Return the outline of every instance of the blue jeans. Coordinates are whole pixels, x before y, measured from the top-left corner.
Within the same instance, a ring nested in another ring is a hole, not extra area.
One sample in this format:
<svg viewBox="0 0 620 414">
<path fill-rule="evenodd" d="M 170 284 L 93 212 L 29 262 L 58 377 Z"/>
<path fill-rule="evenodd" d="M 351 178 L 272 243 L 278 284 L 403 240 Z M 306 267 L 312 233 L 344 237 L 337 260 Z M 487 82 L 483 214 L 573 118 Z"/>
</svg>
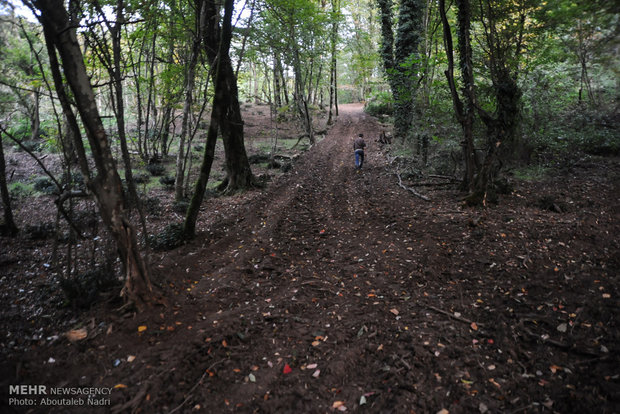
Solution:
<svg viewBox="0 0 620 414">
<path fill-rule="evenodd" d="M 364 150 L 360 149 L 356 149 L 358 150 L 355 150 L 355 164 L 356 168 L 362 168 L 364 160 Z"/>
</svg>

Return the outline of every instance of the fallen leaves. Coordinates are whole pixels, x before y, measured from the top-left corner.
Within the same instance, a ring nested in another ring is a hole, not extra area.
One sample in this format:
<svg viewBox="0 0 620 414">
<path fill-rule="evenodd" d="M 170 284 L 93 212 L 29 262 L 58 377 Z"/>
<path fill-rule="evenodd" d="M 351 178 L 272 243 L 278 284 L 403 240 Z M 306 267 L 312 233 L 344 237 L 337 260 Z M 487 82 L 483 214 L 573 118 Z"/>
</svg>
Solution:
<svg viewBox="0 0 620 414">
<path fill-rule="evenodd" d="M 65 335 L 70 342 L 75 342 L 80 341 L 86 339 L 88 335 L 87 330 L 86 328 L 83 328 L 79 329 L 71 330 L 65 333 Z"/>
<path fill-rule="evenodd" d="M 550 368 L 551 371 L 554 375 L 558 370 L 562 370 L 562 367 L 555 365 L 551 365 Z"/>
<path fill-rule="evenodd" d="M 499 389 L 501 389 L 501 385 L 496 381 L 495 380 L 494 378 L 490 378 L 488 381 Z"/>
</svg>

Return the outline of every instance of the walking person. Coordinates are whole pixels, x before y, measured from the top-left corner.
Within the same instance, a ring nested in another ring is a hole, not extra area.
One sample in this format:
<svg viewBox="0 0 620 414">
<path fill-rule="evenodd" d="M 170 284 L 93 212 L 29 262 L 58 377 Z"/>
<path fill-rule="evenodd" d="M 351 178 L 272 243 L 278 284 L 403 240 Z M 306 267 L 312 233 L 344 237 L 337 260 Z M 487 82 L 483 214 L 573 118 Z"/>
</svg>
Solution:
<svg viewBox="0 0 620 414">
<path fill-rule="evenodd" d="M 363 138 L 363 134 L 361 132 L 354 141 L 353 146 L 355 157 L 355 163 L 356 169 L 361 169 L 363 165 L 364 161 L 364 151 L 366 144 Z"/>
</svg>

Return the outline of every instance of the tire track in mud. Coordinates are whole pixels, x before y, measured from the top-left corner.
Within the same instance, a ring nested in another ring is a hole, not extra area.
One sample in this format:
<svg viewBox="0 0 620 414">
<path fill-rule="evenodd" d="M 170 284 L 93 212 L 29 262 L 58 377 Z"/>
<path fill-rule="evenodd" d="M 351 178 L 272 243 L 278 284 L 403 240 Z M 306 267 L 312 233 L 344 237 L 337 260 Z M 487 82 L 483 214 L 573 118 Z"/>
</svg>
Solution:
<svg viewBox="0 0 620 414">
<path fill-rule="evenodd" d="M 310 402 L 324 412 L 330 411 L 333 398 L 358 399 L 361 385 L 369 377 L 374 385 L 366 391 L 384 393 L 381 399 L 395 398 L 388 390 L 405 382 L 413 383 L 412 372 L 400 378 L 397 371 L 384 369 L 391 365 L 406 367 L 408 363 L 393 359 L 402 345 L 395 341 L 402 325 L 390 310 L 403 305 L 401 297 L 404 290 L 410 291 L 411 280 L 402 277 L 405 259 L 401 257 L 404 242 L 393 235 L 408 231 L 401 223 L 414 203 L 403 202 L 402 195 L 385 169 L 385 160 L 373 140 L 380 132 L 379 124 L 363 113 L 360 105 L 341 107 L 341 114 L 327 136 L 297 162 L 292 172 L 282 177 L 263 193 L 214 226 L 226 229 L 223 236 L 198 249 L 195 244 L 181 266 L 196 283 L 187 294 L 188 300 L 178 308 L 198 314 L 193 329 L 205 336 L 206 345 L 196 341 L 194 347 L 177 347 L 180 353 L 171 363 L 185 373 L 187 385 L 202 374 L 203 368 L 218 363 L 217 378 L 195 393 L 195 401 L 211 407 L 227 407 L 229 394 L 242 399 L 248 408 L 236 407 L 235 411 L 289 412 L 296 407 L 301 410 Z M 363 171 L 354 170 L 352 140 L 362 131 L 369 146 Z M 303 367 L 318 362 L 320 373 L 315 381 Z M 237 367 L 237 360 L 250 361 L 256 383 L 249 380 L 249 367 Z M 283 364 L 294 366 L 294 374 L 282 376 Z M 420 355 L 417 364 L 427 358 Z M 355 367 L 356 379 L 350 368 Z M 413 265 L 407 263 L 408 273 Z"/>
<path fill-rule="evenodd" d="M 303 408 L 303 402 L 311 395 L 320 400 L 325 410 L 329 409 L 332 397 L 325 383 L 348 384 L 348 394 L 358 392 L 347 367 L 354 364 L 364 366 L 368 376 L 376 375 L 385 364 L 375 355 L 377 347 L 388 346 L 392 339 L 384 336 L 382 324 L 391 325 L 389 293 L 373 289 L 374 277 L 383 286 L 393 266 L 384 257 L 389 247 L 379 239 L 392 238 L 390 227 L 395 223 L 390 203 L 396 192 L 385 189 L 394 186 L 384 171 L 384 161 L 372 139 L 380 133 L 379 126 L 358 107 L 344 109 L 329 134 L 298 162 L 293 173 L 270 188 L 260 201 L 252 204 L 257 211 L 246 210 L 245 224 L 236 235 L 208 249 L 232 260 L 223 260 L 222 266 L 209 272 L 218 276 L 204 277 L 195 290 L 202 300 L 214 301 L 223 284 L 226 288 L 225 300 L 235 299 L 236 304 L 219 301 L 220 311 L 211 319 L 237 320 L 238 324 L 209 326 L 211 333 L 221 332 L 218 338 L 249 354 L 255 349 L 270 350 L 262 359 L 256 358 L 254 366 L 277 365 L 261 378 L 260 384 L 239 383 L 231 373 L 236 368 L 223 363 L 219 393 L 244 394 L 266 412 L 290 411 L 294 407 Z M 278 372 L 286 362 L 300 368 L 320 360 L 323 381 L 306 384 L 303 376 L 283 378 Z M 364 133 L 369 146 L 364 170 L 356 171 L 353 166 L 352 140 L 360 132 Z M 275 392 L 294 377 L 299 389 L 309 389 L 309 393 L 302 395 L 282 395 Z M 231 244 L 240 241 L 253 244 L 245 250 Z M 360 337 L 369 335 L 377 341 L 374 347 Z M 247 341 L 234 337 L 243 328 Z M 395 374 L 387 372 L 378 378 L 390 378 Z M 394 281 L 397 292 L 400 285 Z"/>
</svg>

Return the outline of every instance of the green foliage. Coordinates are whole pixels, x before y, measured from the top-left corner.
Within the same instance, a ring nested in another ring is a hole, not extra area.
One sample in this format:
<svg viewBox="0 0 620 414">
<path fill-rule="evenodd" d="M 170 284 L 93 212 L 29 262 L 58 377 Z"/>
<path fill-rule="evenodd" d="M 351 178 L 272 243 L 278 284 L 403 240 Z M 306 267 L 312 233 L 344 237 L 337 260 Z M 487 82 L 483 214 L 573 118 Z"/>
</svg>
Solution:
<svg viewBox="0 0 620 414">
<path fill-rule="evenodd" d="M 16 139 L 22 142 L 29 140 L 31 136 L 31 128 L 30 123 L 27 119 L 22 117 L 18 120 L 13 122 L 11 126 L 10 126 L 8 130 L 11 135 Z"/>
<path fill-rule="evenodd" d="M 394 136 L 402 139 L 408 135 L 413 119 L 413 106 L 418 84 L 418 71 L 421 60 L 419 53 L 419 48 L 422 40 L 424 3 L 420 0 L 402 0 L 400 4 L 396 32 L 394 37 L 394 19 L 391 0 L 380 0 L 379 4 L 382 27 L 381 55 L 388 80 L 392 90 L 394 105 Z"/>
<path fill-rule="evenodd" d="M 525 166 L 512 170 L 512 174 L 517 178 L 521 180 L 528 181 L 538 181 L 546 176 L 549 172 L 549 168 L 540 164 L 534 164 Z"/>
<path fill-rule="evenodd" d="M 27 140 L 28 141 L 23 141 L 22 140 L 21 145 L 15 145 L 15 148 L 19 151 L 24 151 L 37 152 L 44 148 L 43 147 L 42 142 L 37 141 L 33 141 Z"/>
<path fill-rule="evenodd" d="M 24 182 L 17 181 L 9 185 L 9 192 L 13 200 L 18 200 L 27 198 L 33 195 L 35 191 L 32 184 L 22 183 Z"/>
<path fill-rule="evenodd" d="M 369 114 L 374 116 L 385 115 L 393 115 L 393 100 L 392 95 L 388 92 L 380 92 L 368 99 L 364 108 L 365 112 Z"/>
</svg>

